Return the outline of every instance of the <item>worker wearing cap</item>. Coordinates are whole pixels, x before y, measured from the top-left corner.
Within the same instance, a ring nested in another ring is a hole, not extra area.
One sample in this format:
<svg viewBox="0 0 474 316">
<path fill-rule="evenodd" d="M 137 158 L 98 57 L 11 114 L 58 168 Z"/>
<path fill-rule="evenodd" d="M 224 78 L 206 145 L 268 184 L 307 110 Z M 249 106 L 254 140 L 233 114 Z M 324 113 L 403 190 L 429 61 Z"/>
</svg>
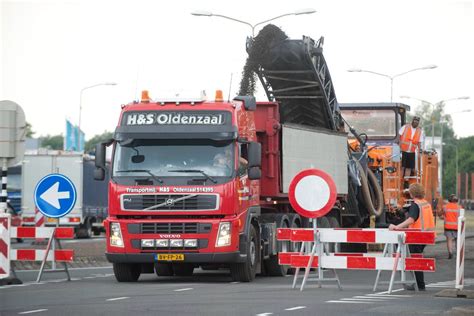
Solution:
<svg viewBox="0 0 474 316">
<path fill-rule="evenodd" d="M 406 228 L 415 229 L 419 229 L 422 231 L 435 231 L 435 225 L 433 213 L 431 205 L 424 199 L 425 193 L 424 187 L 418 183 L 410 184 L 409 193 L 413 201 L 408 211 L 408 218 L 403 222 L 397 225 L 389 224 L 389 230 L 396 230 Z M 419 291 L 420 290 L 425 290 L 424 275 L 422 271 L 415 271 L 415 276 Z M 425 245 L 415 245 L 409 245 L 410 253 L 423 253 Z M 413 290 L 415 289 L 414 285 L 405 287 L 408 290 Z"/>
<path fill-rule="evenodd" d="M 408 176 L 413 176 L 415 167 L 415 163 L 416 159 L 415 157 L 417 148 L 420 152 L 422 149 L 422 145 L 424 142 L 424 134 L 422 130 L 419 126 L 420 121 L 420 117 L 414 116 L 412 120 L 411 124 L 405 124 L 399 131 L 400 139 L 399 143 L 402 154 L 402 159 L 403 175 L 405 187 L 408 187 L 408 180 L 405 178 Z"/>
<path fill-rule="evenodd" d="M 459 214 L 462 207 L 457 203 L 458 199 L 455 194 L 451 194 L 448 199 L 448 204 L 443 208 L 444 226 L 444 233 L 447 239 L 448 259 L 450 259 L 453 257 L 454 241 L 457 237 L 458 221 Z"/>
</svg>

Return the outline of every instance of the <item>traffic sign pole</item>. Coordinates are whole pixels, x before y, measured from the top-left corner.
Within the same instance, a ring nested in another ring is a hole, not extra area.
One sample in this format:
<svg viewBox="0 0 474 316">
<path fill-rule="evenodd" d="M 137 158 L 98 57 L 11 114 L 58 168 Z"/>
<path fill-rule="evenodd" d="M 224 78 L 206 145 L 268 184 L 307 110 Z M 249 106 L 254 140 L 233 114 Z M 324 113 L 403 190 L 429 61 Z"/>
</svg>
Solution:
<svg viewBox="0 0 474 316">
<path fill-rule="evenodd" d="M 5 213 L 6 213 L 8 209 L 7 206 L 7 174 L 8 170 L 7 163 L 7 158 L 3 158 L 2 161 L 1 178 L 1 182 L 0 203 L 0 212 Z"/>
</svg>

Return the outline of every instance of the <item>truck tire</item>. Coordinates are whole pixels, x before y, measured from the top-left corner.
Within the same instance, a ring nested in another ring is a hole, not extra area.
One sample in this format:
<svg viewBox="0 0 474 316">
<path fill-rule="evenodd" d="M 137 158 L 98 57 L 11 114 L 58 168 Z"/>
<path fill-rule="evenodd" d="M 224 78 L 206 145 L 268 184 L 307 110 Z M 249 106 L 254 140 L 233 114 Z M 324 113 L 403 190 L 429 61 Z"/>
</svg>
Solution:
<svg viewBox="0 0 474 316">
<path fill-rule="evenodd" d="M 85 224 L 80 224 L 76 231 L 76 237 L 79 238 L 91 238 L 92 234 L 92 225 L 90 221 L 88 220 L 87 220 L 83 223 Z"/>
<path fill-rule="evenodd" d="M 268 276 L 285 276 L 288 272 L 289 266 L 285 265 L 280 265 L 278 259 L 278 254 L 276 255 L 271 255 L 268 259 L 264 261 L 266 271 Z M 291 241 L 278 241 L 278 252 L 287 252 L 291 251 Z M 279 228 L 288 228 L 288 225 L 286 221 L 284 221 Z"/>
<path fill-rule="evenodd" d="M 194 265 L 192 264 L 186 263 L 182 263 L 180 264 L 173 264 L 173 268 L 172 266 L 175 275 L 178 276 L 192 276 L 194 271 Z"/>
<path fill-rule="evenodd" d="M 172 265 L 167 263 L 155 263 L 154 268 L 155 266 L 155 272 L 157 276 L 173 276 L 174 274 Z"/>
<path fill-rule="evenodd" d="M 141 273 L 141 266 L 138 264 L 117 263 L 113 263 L 113 269 L 115 277 L 118 282 L 136 282 L 138 279 Z"/>
<path fill-rule="evenodd" d="M 230 270 L 231 276 L 233 281 L 245 282 L 249 282 L 255 279 L 257 264 L 259 259 L 259 255 L 258 253 L 260 248 L 258 244 L 258 238 L 256 230 L 254 226 L 250 224 L 248 240 L 246 252 L 247 255 L 246 262 L 242 263 L 230 264 Z"/>
<path fill-rule="evenodd" d="M 329 225 L 330 223 L 330 228 L 340 228 L 340 225 L 338 220 L 336 217 L 330 216 L 329 218 L 328 216 Z M 336 243 L 330 243 L 329 246 L 329 252 L 333 253 L 336 252 L 336 251 L 338 247 L 336 247 Z"/>
</svg>

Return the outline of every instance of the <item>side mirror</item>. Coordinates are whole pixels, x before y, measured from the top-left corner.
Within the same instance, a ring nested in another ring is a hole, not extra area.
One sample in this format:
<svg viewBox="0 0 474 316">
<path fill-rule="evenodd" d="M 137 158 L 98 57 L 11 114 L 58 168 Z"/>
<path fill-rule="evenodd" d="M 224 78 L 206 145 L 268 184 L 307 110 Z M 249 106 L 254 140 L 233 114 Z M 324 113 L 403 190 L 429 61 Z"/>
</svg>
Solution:
<svg viewBox="0 0 474 316">
<path fill-rule="evenodd" d="M 99 181 L 103 181 L 105 179 L 106 161 L 106 146 L 110 145 L 111 141 L 106 141 L 108 142 L 103 142 L 96 144 L 95 149 L 95 165 L 96 169 L 94 171 L 94 179 Z"/>
<path fill-rule="evenodd" d="M 251 180 L 257 180 L 261 178 L 261 171 L 259 167 L 250 167 L 248 171 L 248 178 Z"/>
<path fill-rule="evenodd" d="M 256 142 L 250 142 L 248 145 L 248 154 L 249 162 L 248 166 L 249 168 L 256 167 L 261 167 L 261 144 Z"/>
</svg>

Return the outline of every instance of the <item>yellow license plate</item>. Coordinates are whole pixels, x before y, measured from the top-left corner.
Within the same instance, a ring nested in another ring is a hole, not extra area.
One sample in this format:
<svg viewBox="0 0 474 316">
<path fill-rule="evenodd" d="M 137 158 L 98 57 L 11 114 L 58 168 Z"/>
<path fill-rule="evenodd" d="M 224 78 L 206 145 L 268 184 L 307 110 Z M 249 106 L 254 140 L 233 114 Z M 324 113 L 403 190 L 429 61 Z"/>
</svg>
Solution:
<svg viewBox="0 0 474 316">
<path fill-rule="evenodd" d="M 56 223 L 58 219 L 54 218 L 47 218 L 47 222 L 52 223 Z"/>
<path fill-rule="evenodd" d="M 184 261 L 184 254 L 157 254 L 157 260 L 160 261 Z"/>
</svg>

